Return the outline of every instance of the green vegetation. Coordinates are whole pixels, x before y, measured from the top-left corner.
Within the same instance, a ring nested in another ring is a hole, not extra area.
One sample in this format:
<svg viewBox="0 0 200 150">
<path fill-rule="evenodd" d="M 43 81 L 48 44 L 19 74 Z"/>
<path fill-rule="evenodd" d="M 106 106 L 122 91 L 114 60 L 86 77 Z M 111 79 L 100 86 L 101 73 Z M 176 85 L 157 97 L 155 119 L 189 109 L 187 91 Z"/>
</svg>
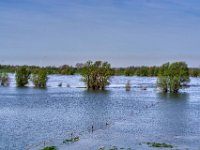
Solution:
<svg viewBox="0 0 200 150">
<path fill-rule="evenodd" d="M 145 66 L 138 67 L 134 66 L 130 66 L 132 67 L 122 68 L 113 68 L 111 69 L 111 73 L 112 75 L 116 75 L 135 76 L 147 76 L 149 77 L 158 76 L 159 74 L 160 67 L 152 66 L 149 67 Z M 58 66 L 60 67 L 52 66 L 41 67 L 37 66 L 26 66 L 28 69 L 29 70 L 32 72 L 37 69 L 44 69 L 46 70 L 48 74 L 57 74 L 68 75 L 81 74 L 84 64 L 80 63 L 77 63 L 75 67 L 73 67 L 68 65 Z M 18 69 L 21 66 L 4 65 L 0 65 L 0 72 L 7 73 L 15 73 Z M 200 68 L 190 68 L 189 71 L 189 75 L 192 77 L 200 77 Z"/>
<path fill-rule="evenodd" d="M 85 63 L 82 69 L 81 74 L 83 76 L 83 80 L 85 83 L 88 89 L 97 90 L 104 90 L 107 85 L 109 85 L 109 79 L 112 73 L 111 66 L 107 62 L 97 61 L 93 63 L 92 61 L 87 61 L 89 62 Z"/>
<path fill-rule="evenodd" d="M 173 146 L 169 144 L 163 143 L 149 142 L 145 143 L 151 147 L 164 148 L 173 148 Z"/>
<path fill-rule="evenodd" d="M 31 81 L 34 83 L 35 87 L 40 88 L 46 88 L 46 84 L 48 79 L 46 70 L 44 69 L 39 69 L 35 70 L 32 74 Z"/>
<path fill-rule="evenodd" d="M 128 81 L 125 86 L 126 91 L 130 91 L 131 89 L 131 85 L 130 81 Z"/>
<path fill-rule="evenodd" d="M 169 91 L 171 93 L 178 93 L 179 90 L 185 87 L 186 87 L 187 83 L 190 81 L 189 76 L 189 70 L 187 64 L 184 62 L 176 62 L 171 64 L 169 63 L 163 64 L 160 69 L 159 71 L 159 75 L 157 81 L 157 85 L 163 92 L 167 92 Z"/>
<path fill-rule="evenodd" d="M 76 136 L 76 137 L 68 139 L 65 139 L 63 142 L 63 143 L 76 142 L 80 140 L 79 136 Z"/>
<path fill-rule="evenodd" d="M 101 147 L 97 150 L 105 150 L 105 147 Z"/>
<path fill-rule="evenodd" d="M 76 69 L 67 65 L 64 65 L 60 67 L 60 74 L 65 75 L 74 75 L 76 71 Z"/>
<path fill-rule="evenodd" d="M 131 148 L 122 148 L 124 147 L 118 148 L 117 146 L 113 146 L 108 149 L 109 150 L 131 150 Z M 106 150 L 106 148 L 104 146 L 98 149 L 99 150 Z"/>
<path fill-rule="evenodd" d="M 115 146 L 113 146 L 113 147 L 108 150 L 117 150 L 119 149 Z"/>
<path fill-rule="evenodd" d="M 10 81 L 9 77 L 7 73 L 0 73 L 0 85 L 3 86 L 8 86 L 9 85 L 9 81 Z"/>
<path fill-rule="evenodd" d="M 49 146 L 51 147 L 46 147 L 41 150 L 56 150 L 58 149 L 54 146 Z"/>
<path fill-rule="evenodd" d="M 21 66 L 23 67 L 20 67 L 17 69 L 15 79 L 16 77 L 16 83 L 18 87 L 24 87 L 27 83 L 28 85 L 28 80 L 30 79 L 30 75 L 31 73 L 29 69 L 25 66 Z"/>
<path fill-rule="evenodd" d="M 114 69 L 115 75 L 119 75 L 132 76 L 147 76 L 151 77 L 156 76 L 158 75 L 159 67 L 154 67 L 156 66 L 151 67 L 147 67 L 143 66 L 141 67 L 134 67 L 122 68 L 118 68 Z"/>
</svg>

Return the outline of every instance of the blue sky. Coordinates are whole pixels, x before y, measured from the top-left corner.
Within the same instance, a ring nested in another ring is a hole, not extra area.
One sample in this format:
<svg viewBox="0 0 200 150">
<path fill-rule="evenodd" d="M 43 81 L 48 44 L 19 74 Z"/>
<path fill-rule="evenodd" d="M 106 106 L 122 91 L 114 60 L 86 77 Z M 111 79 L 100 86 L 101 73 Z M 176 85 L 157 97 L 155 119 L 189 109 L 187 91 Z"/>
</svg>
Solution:
<svg viewBox="0 0 200 150">
<path fill-rule="evenodd" d="M 200 67 L 200 0 L 0 0 L 0 64 L 16 64 L 52 65 L 60 65 L 65 64 L 74 65 L 79 62 L 84 62 L 88 60 L 105 60 L 109 62 L 114 66 L 151 65 L 158 65 L 170 61 L 186 61 L 190 67 Z"/>
</svg>

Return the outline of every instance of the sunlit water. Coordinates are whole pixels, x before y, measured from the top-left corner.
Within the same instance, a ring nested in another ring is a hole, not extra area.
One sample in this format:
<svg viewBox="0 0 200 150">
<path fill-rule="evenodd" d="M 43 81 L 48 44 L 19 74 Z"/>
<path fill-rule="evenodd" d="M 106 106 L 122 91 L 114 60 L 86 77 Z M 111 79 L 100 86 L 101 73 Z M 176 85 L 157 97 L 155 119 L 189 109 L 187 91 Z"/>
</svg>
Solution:
<svg viewBox="0 0 200 150">
<path fill-rule="evenodd" d="M 138 149 L 154 149 L 148 147 L 144 142 L 163 142 L 168 143 L 180 149 L 188 148 L 192 149 L 200 149 L 200 78 L 191 78 L 190 88 L 181 91 L 180 95 L 159 94 L 156 88 L 156 78 L 138 77 L 113 77 L 107 91 L 103 92 L 93 92 L 79 87 L 84 87 L 80 76 L 49 76 L 48 89 L 44 90 L 35 89 L 30 82 L 28 88 L 17 88 L 14 79 L 14 75 L 11 75 L 11 83 L 10 87 L 4 88 L 0 87 L 0 149 L 5 150 L 41 149 L 44 145 L 56 145 L 62 150 L 68 149 L 71 150 L 97 150 L 104 145 L 107 148 L 115 145 L 119 147 Z M 62 143 L 64 139 L 69 137 L 72 132 L 76 135 L 81 137 L 77 143 L 65 144 Z M 125 91 L 124 86 L 129 79 L 133 88 L 128 92 Z M 58 87 L 58 83 L 62 83 L 62 87 Z M 143 87 L 147 87 L 147 90 L 142 90 Z M 92 125 L 94 130 L 92 134 Z"/>
</svg>

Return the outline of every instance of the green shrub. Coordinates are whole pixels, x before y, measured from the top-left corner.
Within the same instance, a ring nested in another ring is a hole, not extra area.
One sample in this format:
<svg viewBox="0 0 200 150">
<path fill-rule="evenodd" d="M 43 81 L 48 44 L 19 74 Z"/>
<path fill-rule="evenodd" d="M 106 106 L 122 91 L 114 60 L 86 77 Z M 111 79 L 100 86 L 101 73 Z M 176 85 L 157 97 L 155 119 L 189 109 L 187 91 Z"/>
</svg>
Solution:
<svg viewBox="0 0 200 150">
<path fill-rule="evenodd" d="M 35 70 L 32 74 L 31 80 L 33 83 L 35 87 L 40 88 L 46 88 L 46 84 L 48 80 L 47 74 L 46 70 L 40 69 L 36 69 L 38 70 Z"/>
<path fill-rule="evenodd" d="M 171 64 L 169 63 L 163 64 L 160 69 L 159 71 L 159 75 L 157 81 L 157 86 L 164 92 L 168 92 L 175 93 L 179 92 L 179 90 L 185 87 L 186 87 L 187 83 L 190 81 L 189 76 L 189 70 L 187 64 L 183 62 L 176 62 Z"/>
<path fill-rule="evenodd" d="M 10 81 L 9 77 L 7 73 L 0 73 L 0 85 L 3 86 L 8 86 Z"/>
<path fill-rule="evenodd" d="M 23 67 L 19 67 L 16 72 L 15 79 L 16 77 L 16 83 L 18 87 L 24 87 L 27 83 L 28 85 L 28 80 L 30 79 L 30 75 L 31 73 L 27 67 L 25 66 L 21 66 Z"/>
<path fill-rule="evenodd" d="M 88 61 L 84 66 L 82 69 L 81 74 L 83 76 L 83 80 L 87 86 L 88 89 L 97 90 L 104 90 L 107 85 L 109 85 L 109 79 L 112 73 L 111 66 L 107 62 L 97 61 L 93 63 L 92 61 Z"/>
</svg>

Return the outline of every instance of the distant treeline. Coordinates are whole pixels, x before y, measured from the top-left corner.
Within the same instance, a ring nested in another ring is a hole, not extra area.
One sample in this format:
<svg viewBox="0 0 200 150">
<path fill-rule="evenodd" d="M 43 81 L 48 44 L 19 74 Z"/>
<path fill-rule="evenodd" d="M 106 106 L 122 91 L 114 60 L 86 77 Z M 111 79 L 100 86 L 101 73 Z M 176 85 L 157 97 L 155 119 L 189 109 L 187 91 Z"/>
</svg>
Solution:
<svg viewBox="0 0 200 150">
<path fill-rule="evenodd" d="M 154 77 L 158 76 L 159 71 L 160 67 L 155 67 L 157 66 L 149 67 L 143 66 L 141 67 L 136 67 L 118 68 L 112 68 L 112 75 L 116 75 L 135 76 L 145 76 Z M 75 67 L 67 65 L 59 66 L 61 67 L 51 66 L 44 67 L 34 66 L 25 66 L 32 72 L 34 72 L 34 70 L 41 69 L 42 69 L 46 70 L 48 74 L 53 74 L 70 75 L 81 74 L 81 69 L 82 71 L 83 64 L 77 64 Z M 20 66 L 8 65 L 0 65 L 0 72 L 9 73 L 15 73 Z M 190 76 L 193 77 L 199 77 L 200 75 L 200 69 L 198 68 L 190 68 L 189 71 Z"/>
</svg>

